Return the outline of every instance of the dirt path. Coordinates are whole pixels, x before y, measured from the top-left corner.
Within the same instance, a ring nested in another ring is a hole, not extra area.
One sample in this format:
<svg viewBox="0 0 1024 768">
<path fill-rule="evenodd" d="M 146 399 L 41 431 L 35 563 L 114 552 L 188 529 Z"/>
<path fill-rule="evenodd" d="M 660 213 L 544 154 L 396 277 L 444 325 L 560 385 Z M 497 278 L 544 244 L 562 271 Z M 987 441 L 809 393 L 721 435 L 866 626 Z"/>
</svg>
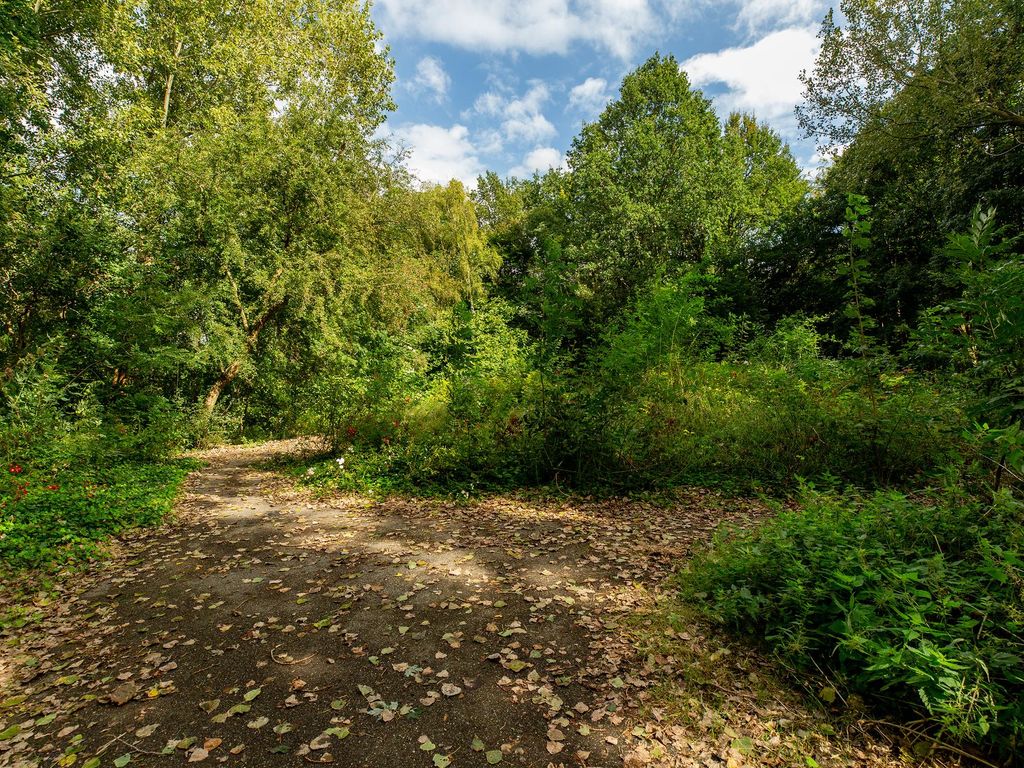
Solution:
<svg viewBox="0 0 1024 768">
<path fill-rule="evenodd" d="M 668 511 L 637 503 L 531 504 L 504 498 L 473 504 L 376 501 L 361 496 L 314 502 L 253 465 L 288 443 L 251 449 L 222 449 L 203 455 L 209 466 L 191 478 L 178 522 L 138 536 L 97 574 L 68 587 L 58 604 L 43 608 L 36 620 L 2 638 L 0 669 L 0 766 L 160 766 L 202 762 L 259 767 L 331 762 L 345 766 L 610 766 L 660 764 L 706 766 L 787 764 L 786 702 L 765 700 L 751 682 L 725 693 L 747 713 L 741 718 L 712 711 L 705 698 L 675 701 L 684 711 L 658 723 L 674 700 L 660 689 L 680 673 L 678 657 L 639 652 L 625 627 L 689 549 L 727 511 L 708 498 Z M 884 749 L 836 748 L 826 739 L 799 729 L 799 750 L 813 749 L 820 765 L 878 764 Z M 668 628 L 658 634 L 689 648 L 704 642 Z M 811 717 L 788 712 L 790 723 Z"/>
</svg>

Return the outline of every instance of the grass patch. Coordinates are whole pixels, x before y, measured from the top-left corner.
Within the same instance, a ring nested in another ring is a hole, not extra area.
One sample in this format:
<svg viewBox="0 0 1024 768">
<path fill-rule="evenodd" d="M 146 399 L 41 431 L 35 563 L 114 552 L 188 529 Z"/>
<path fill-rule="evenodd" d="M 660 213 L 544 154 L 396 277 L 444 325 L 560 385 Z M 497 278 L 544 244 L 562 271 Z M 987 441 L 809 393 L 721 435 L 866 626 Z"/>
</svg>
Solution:
<svg viewBox="0 0 1024 768">
<path fill-rule="evenodd" d="M 47 569 L 78 564 L 100 556 L 106 539 L 133 528 L 156 525 L 170 512 L 184 479 L 199 464 L 192 460 L 181 459 L 154 463 L 127 463 L 93 469 L 69 470 L 53 473 L 34 471 L 15 465 L 6 468 L 4 481 L 0 491 L 0 572 L 15 573 L 32 569 Z"/>
</svg>

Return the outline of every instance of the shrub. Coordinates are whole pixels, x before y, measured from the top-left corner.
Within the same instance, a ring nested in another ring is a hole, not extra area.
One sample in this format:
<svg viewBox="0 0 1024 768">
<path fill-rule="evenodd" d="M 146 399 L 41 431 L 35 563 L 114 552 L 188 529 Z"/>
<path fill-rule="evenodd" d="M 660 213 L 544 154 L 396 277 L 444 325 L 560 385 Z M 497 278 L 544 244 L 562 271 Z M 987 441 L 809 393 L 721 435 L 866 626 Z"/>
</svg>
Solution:
<svg viewBox="0 0 1024 768">
<path fill-rule="evenodd" d="M 928 379 L 906 372 L 877 376 L 866 384 L 857 363 L 827 360 L 819 356 L 821 340 L 808 318 L 791 318 L 753 344 L 729 355 L 724 351 L 732 327 L 706 317 L 702 303 L 690 304 L 691 312 L 672 325 L 672 343 L 659 345 L 656 353 L 644 352 L 629 326 L 611 339 L 598 361 L 609 370 L 597 379 L 579 405 L 580 445 L 588 445 L 587 476 L 620 484 L 644 485 L 729 479 L 753 486 L 792 487 L 800 477 L 819 478 L 828 475 L 862 485 L 902 483 L 939 468 L 956 456 L 963 423 L 957 392 L 951 386 L 941 389 Z M 647 326 L 666 327 L 664 322 L 652 323 L 650 311 L 637 312 Z"/>
<path fill-rule="evenodd" d="M 185 419 L 164 397 L 136 389 L 115 393 L 101 401 L 97 393 L 98 385 L 82 386 L 68 381 L 40 357 L 19 368 L 0 389 L 0 571 L 26 569 L 73 562 L 96 555 L 104 539 L 133 527 L 156 524 L 168 513 L 191 463 L 165 461 L 169 453 L 183 442 Z"/>
<path fill-rule="evenodd" d="M 779 654 L 809 669 L 819 665 L 834 672 L 845 687 L 898 709 L 922 710 L 939 731 L 967 741 L 1011 750 L 1024 735 L 1024 505 L 1003 493 L 989 506 L 950 491 L 915 500 L 897 492 L 826 494 L 807 488 L 799 510 L 779 510 L 776 518 L 753 530 L 728 529 L 719 534 L 710 548 L 692 561 L 680 577 L 681 590 L 690 598 L 703 601 L 710 613 L 733 628 L 760 636 Z"/>
<path fill-rule="evenodd" d="M 390 347 L 390 354 L 366 354 L 364 365 L 354 360 L 345 372 L 318 385 L 320 402 L 324 403 L 324 431 L 330 437 L 334 453 L 345 461 L 343 470 L 333 466 L 314 474 L 316 481 L 349 488 L 425 486 L 440 482 L 464 486 L 503 486 L 538 479 L 544 435 L 537 422 L 545 394 L 540 375 L 533 367 L 533 351 L 525 333 L 509 326 L 511 308 L 499 301 L 491 301 L 472 309 L 465 305 L 420 332 L 415 350 Z"/>
</svg>

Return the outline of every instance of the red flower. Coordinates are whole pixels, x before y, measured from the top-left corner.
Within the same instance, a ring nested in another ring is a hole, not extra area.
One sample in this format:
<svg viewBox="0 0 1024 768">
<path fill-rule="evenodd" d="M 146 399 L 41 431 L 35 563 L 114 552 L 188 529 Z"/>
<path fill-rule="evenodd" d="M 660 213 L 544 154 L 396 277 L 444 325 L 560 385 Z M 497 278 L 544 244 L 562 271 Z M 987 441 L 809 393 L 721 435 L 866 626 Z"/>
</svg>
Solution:
<svg viewBox="0 0 1024 768">
<path fill-rule="evenodd" d="M 15 474 L 20 474 L 23 472 L 23 468 L 19 465 L 10 465 L 9 469 L 10 473 Z"/>
<path fill-rule="evenodd" d="M 357 429 L 353 426 L 349 426 L 346 431 L 348 436 L 350 439 L 355 437 L 357 433 Z"/>
<path fill-rule="evenodd" d="M 47 489 L 51 491 L 55 491 L 59 490 L 60 486 L 56 484 L 52 484 L 47 486 Z"/>
</svg>

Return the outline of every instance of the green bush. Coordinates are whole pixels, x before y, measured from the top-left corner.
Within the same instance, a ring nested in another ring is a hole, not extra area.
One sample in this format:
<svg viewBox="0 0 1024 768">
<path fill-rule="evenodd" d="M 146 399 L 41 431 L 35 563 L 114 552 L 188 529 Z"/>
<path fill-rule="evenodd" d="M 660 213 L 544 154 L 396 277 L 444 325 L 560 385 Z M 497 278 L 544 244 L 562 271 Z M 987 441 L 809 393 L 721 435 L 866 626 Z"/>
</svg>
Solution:
<svg viewBox="0 0 1024 768">
<path fill-rule="evenodd" d="M 908 372 L 877 375 L 867 382 L 857 362 L 828 360 L 819 352 L 825 341 L 815 329 L 813 318 L 785 318 L 772 333 L 757 334 L 753 343 L 737 345 L 742 323 L 710 316 L 705 299 L 693 292 L 705 290 L 709 279 L 688 276 L 642 300 L 621 325 L 608 334 L 583 381 L 573 423 L 584 479 L 620 485 L 649 485 L 726 480 L 759 487 L 792 487 L 798 479 L 831 476 L 862 485 L 905 484 L 919 475 L 939 469 L 956 457 L 964 422 L 956 389 Z"/>
<path fill-rule="evenodd" d="M 156 524 L 170 511 L 174 499 L 192 464 L 184 461 L 171 462 L 165 458 L 184 441 L 184 418 L 164 397 L 132 389 L 101 400 L 95 386 L 76 386 L 55 371 L 54 366 L 35 361 L 17 370 L 0 389 L 0 572 L 77 562 L 97 555 L 104 539 L 130 528 Z"/>
<path fill-rule="evenodd" d="M 680 577 L 681 590 L 691 599 L 702 600 L 712 614 L 731 627 L 764 638 L 780 655 L 809 669 L 830 669 L 847 688 L 898 709 L 923 712 L 942 734 L 1011 751 L 1024 735 L 1024 504 L 1003 493 L 989 506 L 951 491 L 915 499 L 896 492 L 825 494 L 806 488 L 799 510 L 780 510 L 774 519 L 752 530 L 725 529 L 707 551 L 694 558 Z"/>
<path fill-rule="evenodd" d="M 543 380 L 533 365 L 533 351 L 525 333 L 509 326 L 511 308 L 496 299 L 476 307 L 461 306 L 444 319 L 421 329 L 414 350 L 385 342 L 339 368 L 339 374 L 316 385 L 322 416 L 320 432 L 328 437 L 337 461 L 326 463 L 312 475 L 311 482 L 352 489 L 374 487 L 393 489 L 442 485 L 500 487 L 538 480 L 544 434 L 537 421 L 546 395 Z"/>
</svg>

